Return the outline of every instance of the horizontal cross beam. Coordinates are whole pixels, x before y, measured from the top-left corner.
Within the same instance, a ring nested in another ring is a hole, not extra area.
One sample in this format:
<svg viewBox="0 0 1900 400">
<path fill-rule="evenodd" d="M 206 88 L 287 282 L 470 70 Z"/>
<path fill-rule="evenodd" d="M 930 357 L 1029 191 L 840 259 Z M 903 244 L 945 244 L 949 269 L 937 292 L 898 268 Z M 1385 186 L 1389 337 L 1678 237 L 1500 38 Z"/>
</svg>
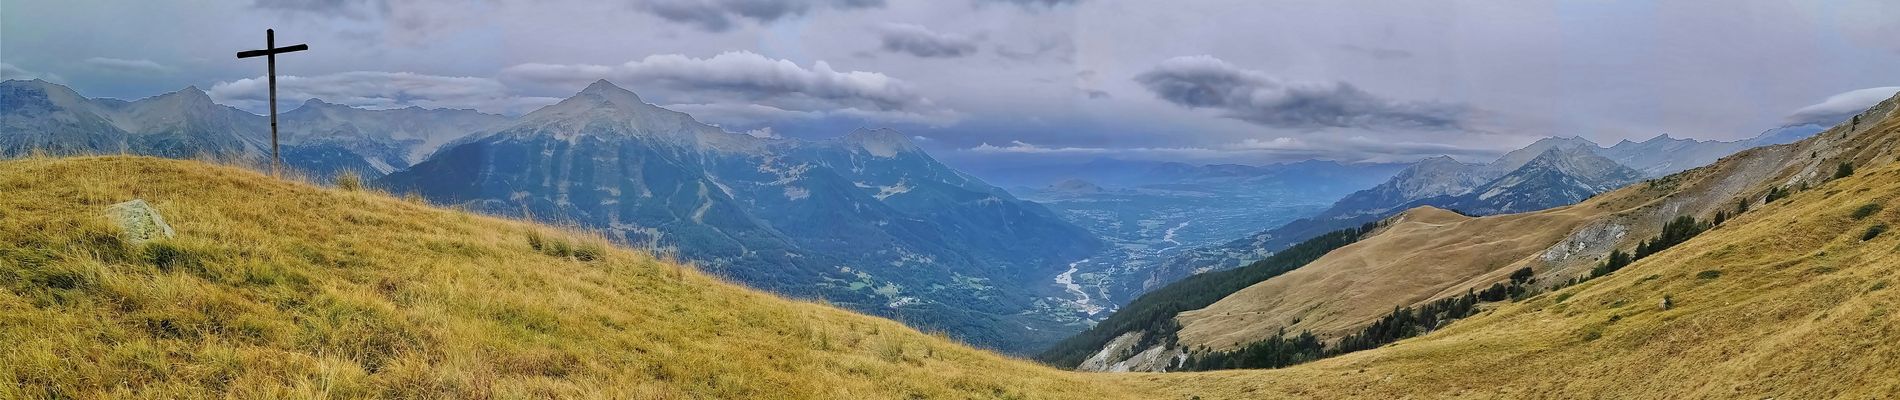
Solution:
<svg viewBox="0 0 1900 400">
<path fill-rule="evenodd" d="M 309 50 L 307 44 L 298 44 L 289 46 L 238 52 L 236 55 L 237 58 L 246 58 L 270 55 L 307 50 Z"/>
</svg>

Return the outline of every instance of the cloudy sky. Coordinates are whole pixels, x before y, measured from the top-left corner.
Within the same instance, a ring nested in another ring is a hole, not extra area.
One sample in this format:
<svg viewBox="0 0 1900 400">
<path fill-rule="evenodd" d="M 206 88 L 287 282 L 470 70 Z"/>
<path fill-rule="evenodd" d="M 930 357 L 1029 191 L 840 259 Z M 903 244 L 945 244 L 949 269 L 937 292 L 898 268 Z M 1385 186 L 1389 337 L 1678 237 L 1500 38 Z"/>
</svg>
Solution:
<svg viewBox="0 0 1900 400">
<path fill-rule="evenodd" d="M 1315 158 L 1345 161 L 1406 161 L 1442 153 L 1477 162 L 1545 136 L 1581 136 L 1604 144 L 1659 135 L 1734 140 L 1791 122 L 1830 118 L 1900 91 L 1900 3 L 1880 0 L 1791 3 L 1780 1 L 1485 1 L 749 0 L 192 0 L 137 2 L 90 0 L 0 0 L 0 77 L 41 78 L 69 85 L 91 97 L 140 98 L 196 84 L 221 103 L 260 112 L 265 108 L 261 60 L 235 60 L 234 52 L 262 47 L 262 30 L 276 27 L 279 44 L 309 43 L 311 51 L 282 56 L 280 94 L 291 105 L 311 97 L 363 107 L 471 108 L 503 114 L 524 114 L 605 77 L 653 101 L 733 130 L 808 138 L 835 136 L 856 126 L 887 126 L 913 133 L 939 157 L 967 165 L 1107 157 L 1210 162 L 1264 163 Z"/>
</svg>

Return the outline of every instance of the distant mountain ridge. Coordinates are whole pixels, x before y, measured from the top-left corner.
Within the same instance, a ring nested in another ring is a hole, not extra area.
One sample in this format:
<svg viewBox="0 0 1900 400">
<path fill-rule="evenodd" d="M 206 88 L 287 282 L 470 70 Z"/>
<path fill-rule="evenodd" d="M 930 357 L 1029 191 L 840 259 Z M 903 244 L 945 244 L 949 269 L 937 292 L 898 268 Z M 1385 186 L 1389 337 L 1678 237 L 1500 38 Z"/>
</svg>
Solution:
<svg viewBox="0 0 1900 400">
<path fill-rule="evenodd" d="M 1056 163 L 1011 167 L 967 166 L 966 170 L 1001 186 L 1039 188 L 1071 179 L 1081 179 L 1105 187 L 1115 188 L 1193 182 L 1227 182 L 1239 184 L 1294 184 L 1317 186 L 1321 190 L 1342 189 L 1346 192 L 1364 187 L 1357 184 L 1363 176 L 1388 176 L 1406 165 L 1395 163 L 1344 163 L 1327 160 L 1310 160 L 1260 165 L 1228 164 L 1191 164 L 1186 162 L 1098 158 L 1078 163 Z"/>
<path fill-rule="evenodd" d="M 399 170 L 421 161 L 445 144 L 478 133 L 507 121 L 506 117 L 469 110 L 445 109 L 433 110 L 414 107 L 383 110 L 368 110 L 330 103 L 314 98 L 280 115 L 280 126 L 284 142 L 299 147 L 299 151 L 285 155 L 295 164 L 309 152 L 335 149 L 360 156 L 371 170 L 362 172 L 375 177 Z"/>
<path fill-rule="evenodd" d="M 1443 196 L 1421 200 L 1402 208 L 1408 209 L 1421 205 L 1434 205 L 1472 215 L 1494 215 L 1539 210 L 1577 203 L 1592 196 L 1641 180 L 1642 173 L 1581 147 L 1552 147 L 1510 173 L 1456 196 Z"/>
<path fill-rule="evenodd" d="M 256 115 L 216 104 L 202 91 L 195 87 L 135 101 L 96 101 L 84 97 L 66 87 L 39 80 L 0 81 L 0 134 L 0 156 L 17 155 L 33 151 L 60 153 L 106 153 L 129 152 L 177 158 L 204 156 L 223 158 L 256 158 L 260 153 L 268 157 L 268 131 L 261 135 L 247 128 L 256 119 Z"/>
<path fill-rule="evenodd" d="M 38 80 L 11 80 L 0 83 L 0 158 L 38 151 L 60 154 L 131 153 L 176 158 L 206 157 L 254 162 L 268 161 L 270 154 L 269 118 L 213 102 L 205 92 L 194 87 L 133 101 L 87 98 L 64 86 Z M 372 178 L 409 166 L 443 144 L 478 133 L 488 127 L 506 121 L 505 117 L 468 110 L 407 108 L 387 110 L 366 110 L 312 100 L 280 115 L 280 150 L 286 166 L 322 180 L 347 170 Z"/>
<path fill-rule="evenodd" d="M 1466 164 L 1444 156 L 1423 159 L 1376 187 L 1352 193 L 1318 214 L 1219 245 L 1196 249 L 1167 261 L 1159 269 L 1173 271 L 1206 271 L 1237 267 L 1318 235 L 1380 220 L 1412 207 L 1431 205 L 1479 215 L 1526 212 L 1571 204 L 1630 182 L 1667 175 L 1714 162 L 1720 158 L 1748 148 L 1791 142 L 1821 131 L 1819 125 L 1807 124 L 1770 129 L 1751 139 L 1725 142 L 1674 138 L 1664 134 L 1642 142 L 1623 141 L 1607 148 L 1580 137 L 1541 139 L 1486 164 Z M 1562 153 L 1528 171 L 1518 171 L 1555 149 Z"/>
</svg>

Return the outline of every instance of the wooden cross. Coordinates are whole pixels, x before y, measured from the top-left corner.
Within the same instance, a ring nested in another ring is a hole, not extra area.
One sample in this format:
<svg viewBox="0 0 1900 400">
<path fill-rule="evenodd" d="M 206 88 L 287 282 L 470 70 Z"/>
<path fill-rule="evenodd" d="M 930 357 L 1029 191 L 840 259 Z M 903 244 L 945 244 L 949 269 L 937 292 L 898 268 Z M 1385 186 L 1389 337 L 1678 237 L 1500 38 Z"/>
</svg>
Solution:
<svg viewBox="0 0 1900 400">
<path fill-rule="evenodd" d="M 281 162 L 278 150 L 278 133 L 275 64 L 275 58 L 276 54 L 308 50 L 308 45 L 300 44 L 277 48 L 274 44 L 274 32 L 270 29 L 266 29 L 266 48 L 257 50 L 242 51 L 235 54 L 238 59 L 262 56 L 267 57 L 267 65 L 269 93 L 269 102 L 272 148 L 272 176 L 278 176 Z"/>
</svg>

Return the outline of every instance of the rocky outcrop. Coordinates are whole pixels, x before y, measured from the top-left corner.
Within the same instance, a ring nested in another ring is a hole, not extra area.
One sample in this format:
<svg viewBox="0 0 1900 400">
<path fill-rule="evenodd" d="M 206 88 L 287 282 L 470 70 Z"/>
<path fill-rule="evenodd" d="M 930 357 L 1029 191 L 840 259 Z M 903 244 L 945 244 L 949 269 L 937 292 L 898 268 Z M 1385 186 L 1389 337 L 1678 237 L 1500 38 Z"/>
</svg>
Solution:
<svg viewBox="0 0 1900 400">
<path fill-rule="evenodd" d="M 1148 333 L 1139 331 L 1126 333 L 1113 339 L 1102 349 L 1077 366 L 1076 370 L 1099 372 L 1164 372 L 1177 367 L 1186 359 L 1187 355 L 1185 351 L 1163 343 L 1157 343 L 1145 348 L 1136 348 Z"/>
</svg>

